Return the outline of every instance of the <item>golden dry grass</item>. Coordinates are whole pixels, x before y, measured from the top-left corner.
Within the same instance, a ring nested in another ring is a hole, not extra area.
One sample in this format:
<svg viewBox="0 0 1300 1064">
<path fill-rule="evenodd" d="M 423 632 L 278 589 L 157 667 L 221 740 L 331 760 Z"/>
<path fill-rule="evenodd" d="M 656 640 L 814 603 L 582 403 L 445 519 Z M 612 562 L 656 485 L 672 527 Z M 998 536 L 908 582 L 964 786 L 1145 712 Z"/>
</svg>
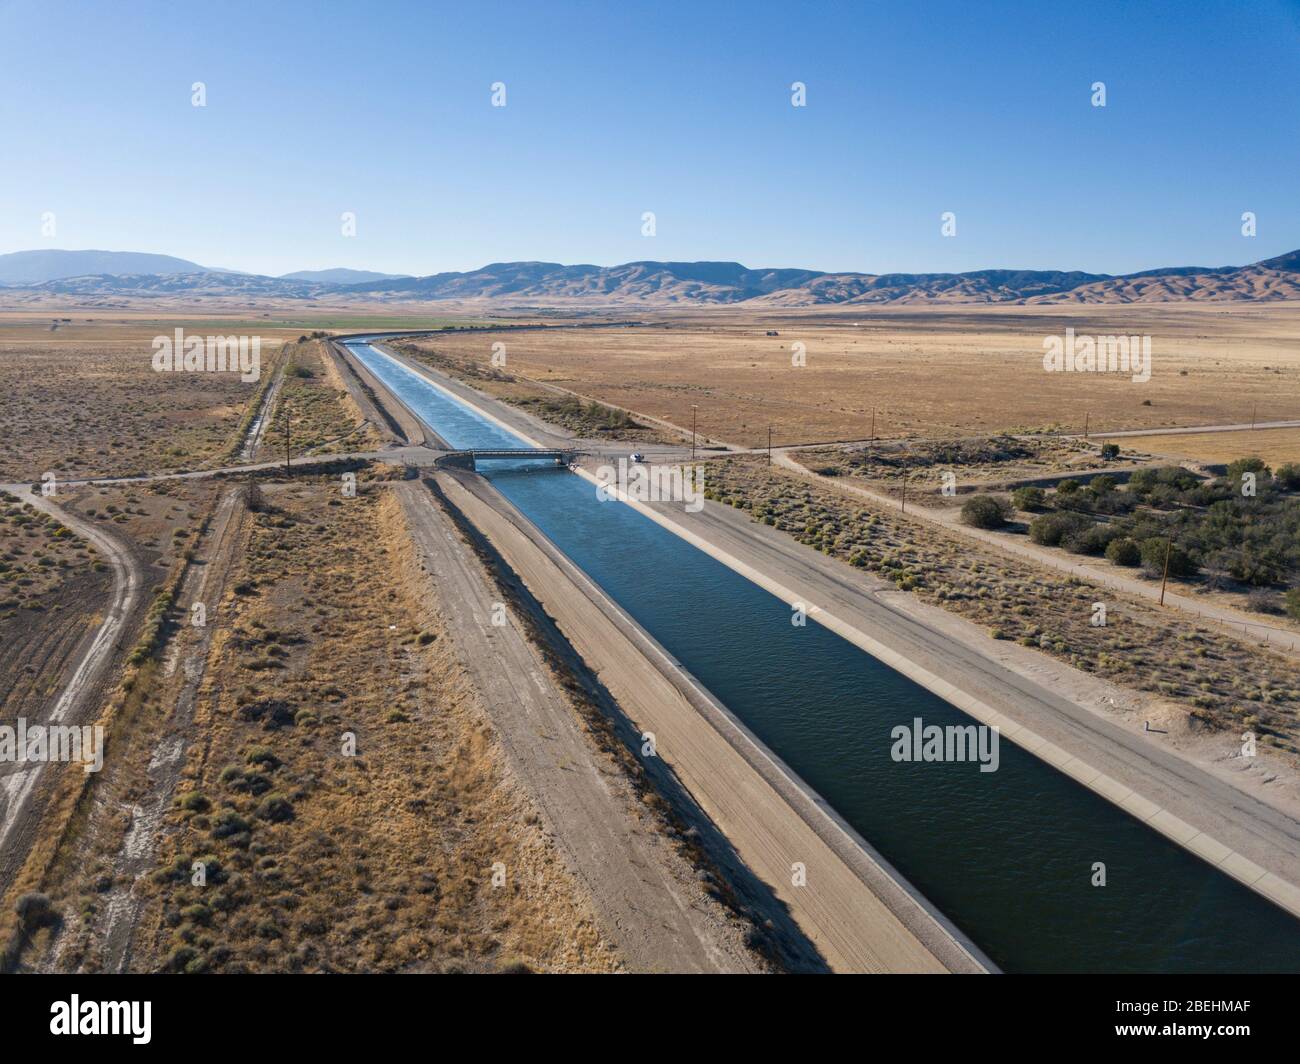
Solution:
<svg viewBox="0 0 1300 1064">
<path fill-rule="evenodd" d="M 423 347 L 487 366 L 493 342 L 505 342 L 508 369 L 687 427 L 695 404 L 701 433 L 741 445 L 761 445 L 771 424 L 777 443 L 862 438 L 869 434 L 873 407 L 879 436 L 949 436 L 1050 428 L 1082 429 L 1086 412 L 1093 431 L 1248 421 L 1255 403 L 1260 421 L 1297 417 L 1300 374 L 1300 305 L 1262 306 L 1144 306 L 872 309 L 808 312 L 700 311 L 668 318 L 654 327 L 449 334 L 421 341 Z M 1061 335 L 1068 326 L 1083 334 L 1146 333 L 1154 337 L 1151 381 L 1138 385 L 1122 374 L 1046 373 L 1042 366 L 1044 337 Z M 806 348 L 806 367 L 791 367 L 792 344 Z"/>
<path fill-rule="evenodd" d="M 537 814 L 504 768 L 501 746 L 448 644 L 446 628 L 419 590 L 421 577 L 397 503 L 375 482 L 345 500 L 330 480 L 266 488 L 267 508 L 253 517 L 246 555 L 212 621 L 218 624 L 179 804 L 146 891 L 149 901 L 138 939 L 138 967 L 195 971 L 499 970 L 517 964 L 548 970 L 607 970 L 617 965 L 582 894 L 541 827 Z M 200 858 L 215 876 L 205 888 L 191 885 L 191 864 Z M 492 867 L 499 862 L 506 870 L 506 885 L 493 887 Z M 356 757 L 342 753 L 346 733 L 356 736 Z"/>
<path fill-rule="evenodd" d="M 1205 433 L 1171 434 L 1122 438 L 1116 441 L 1126 449 L 1142 450 L 1155 454 L 1211 464 L 1226 464 L 1240 458 L 1253 456 L 1261 458 L 1273 469 L 1288 463 L 1300 463 L 1300 428 Z"/>
</svg>

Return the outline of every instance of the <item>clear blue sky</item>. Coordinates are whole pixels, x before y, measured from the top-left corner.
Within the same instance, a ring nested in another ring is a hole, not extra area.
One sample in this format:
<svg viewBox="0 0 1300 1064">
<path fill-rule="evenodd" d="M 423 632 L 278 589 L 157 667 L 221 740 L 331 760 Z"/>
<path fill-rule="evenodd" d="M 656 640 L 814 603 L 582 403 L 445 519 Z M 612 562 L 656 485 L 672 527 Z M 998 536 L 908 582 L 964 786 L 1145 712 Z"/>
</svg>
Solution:
<svg viewBox="0 0 1300 1064">
<path fill-rule="evenodd" d="M 0 251 L 50 247 L 153 251 L 259 273 L 339 266 L 421 274 L 519 258 L 609 264 L 638 259 L 736 259 L 749 265 L 871 271 L 967 270 L 995 266 L 1124 272 L 1161 265 L 1246 263 L 1300 247 L 1300 2 L 818 3 L 631 2 L 549 3 L 166 3 L 0 0 Z M 1242 211 L 1258 213 L 1259 236 L 1240 236 Z M 340 236 L 340 212 L 357 212 L 358 236 Z M 940 237 L 941 212 L 957 213 L 957 237 Z M 790 84 L 807 83 L 807 108 L 790 106 Z M 1090 85 L 1105 81 L 1108 107 L 1090 106 Z M 207 107 L 190 106 L 192 82 L 207 83 Z M 641 236 L 641 212 L 657 213 L 657 236 Z M 492 108 L 489 86 L 506 83 L 507 107 Z M 57 236 L 40 235 L 43 211 L 56 212 Z"/>
</svg>

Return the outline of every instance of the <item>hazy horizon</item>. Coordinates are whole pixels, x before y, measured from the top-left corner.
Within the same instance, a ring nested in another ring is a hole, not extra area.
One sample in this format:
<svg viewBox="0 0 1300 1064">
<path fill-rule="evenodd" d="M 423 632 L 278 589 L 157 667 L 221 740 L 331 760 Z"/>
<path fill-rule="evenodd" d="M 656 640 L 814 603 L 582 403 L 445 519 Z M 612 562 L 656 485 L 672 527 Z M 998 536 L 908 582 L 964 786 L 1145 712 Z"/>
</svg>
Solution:
<svg viewBox="0 0 1300 1064">
<path fill-rule="evenodd" d="M 1087 270 L 1071 265 L 1026 266 L 1015 264 L 993 264 L 960 270 L 921 269 L 904 271 L 860 269 L 827 270 L 815 265 L 796 263 L 752 263 L 729 257 L 715 257 L 688 260 L 643 258 L 611 262 L 576 261 L 569 262 L 542 257 L 484 262 L 458 270 L 432 270 L 399 271 L 375 267 L 359 267 L 344 263 L 322 266 L 299 267 L 271 275 L 237 266 L 201 262 L 189 256 L 168 251 L 128 248 L 43 248 L 35 247 L 0 251 L 0 257 L 31 252 L 61 252 L 69 254 L 141 254 L 171 257 L 188 261 L 208 271 L 280 278 L 299 273 L 327 273 L 340 270 L 362 273 L 384 274 L 391 278 L 421 278 L 444 273 L 473 273 L 493 266 L 523 263 L 539 263 L 571 268 L 588 266 L 600 269 L 611 269 L 643 262 L 695 264 L 708 263 L 735 263 L 754 271 L 785 269 L 802 270 L 832 274 L 861 274 L 871 276 L 906 274 L 974 273 L 997 270 L 1034 272 L 1038 271 L 1079 272 L 1117 276 L 1167 268 L 1203 267 L 1208 269 L 1246 266 L 1300 249 L 1291 247 L 1269 251 L 1251 259 L 1237 262 L 1216 262 L 1200 261 L 1156 263 L 1125 271 Z"/>
</svg>

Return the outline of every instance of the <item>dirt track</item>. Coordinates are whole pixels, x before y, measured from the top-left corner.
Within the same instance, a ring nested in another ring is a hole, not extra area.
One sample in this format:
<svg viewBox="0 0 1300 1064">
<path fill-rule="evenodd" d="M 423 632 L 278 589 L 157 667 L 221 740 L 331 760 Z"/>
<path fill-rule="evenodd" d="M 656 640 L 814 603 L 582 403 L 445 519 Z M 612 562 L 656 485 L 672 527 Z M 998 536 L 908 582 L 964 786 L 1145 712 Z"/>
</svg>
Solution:
<svg viewBox="0 0 1300 1064">
<path fill-rule="evenodd" d="M 169 676 L 178 668 L 185 674 L 168 729 L 158 737 L 148 769 L 148 790 L 129 806 L 130 821 L 120 850 L 114 860 L 114 884 L 105 900 L 102 931 L 103 954 L 101 971 L 120 972 L 130 969 L 135 926 L 143 906 L 134 889 L 134 881 L 154 868 L 157 840 L 165 813 L 174 798 L 188 746 L 196 738 L 192 731 L 195 703 L 204 677 L 215 625 L 185 626 L 175 636 L 164 669 Z M 226 491 L 181 583 L 175 610 L 187 618 L 194 602 L 216 607 L 236 551 L 243 541 L 242 523 L 247 510 L 239 490 L 233 486 Z M 124 877 L 132 882 L 130 887 L 121 884 Z"/>
<path fill-rule="evenodd" d="M 91 522 L 37 494 L 23 492 L 22 500 L 48 512 L 91 543 L 112 568 L 113 585 L 102 623 L 87 644 L 60 695 L 40 723 L 84 724 L 100 703 L 106 679 L 143 598 L 143 572 L 129 546 Z M 5 793 L 0 796 L 0 896 L 4 896 L 21 868 L 41 824 L 40 807 L 45 788 L 41 785 L 53 776 L 46 762 L 30 763 L 4 777 Z"/>
</svg>

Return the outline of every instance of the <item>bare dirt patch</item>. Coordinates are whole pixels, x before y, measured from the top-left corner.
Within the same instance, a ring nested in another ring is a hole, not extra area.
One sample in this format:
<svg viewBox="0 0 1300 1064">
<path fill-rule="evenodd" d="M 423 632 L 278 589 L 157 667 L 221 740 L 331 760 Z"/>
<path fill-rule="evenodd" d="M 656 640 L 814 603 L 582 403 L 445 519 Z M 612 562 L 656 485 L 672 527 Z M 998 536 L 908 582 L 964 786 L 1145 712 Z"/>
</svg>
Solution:
<svg viewBox="0 0 1300 1064">
<path fill-rule="evenodd" d="M 157 335 L 171 335 L 175 326 L 197 334 L 204 324 L 164 323 L 110 326 L 75 320 L 53 331 L 8 323 L 0 325 L 0 388 L 7 397 L 0 415 L 0 480 L 35 480 L 50 470 L 62 479 L 198 468 L 226 450 L 258 385 L 241 381 L 238 373 L 194 372 L 166 373 L 154 372 L 152 340 Z M 267 337 L 262 348 L 263 370 L 267 368 L 278 344 Z"/>
<path fill-rule="evenodd" d="M 95 622 L 106 599 L 111 581 L 108 567 L 91 546 L 55 518 L 0 491 L 0 692 L 0 721 L 11 721 L 20 716 L 35 718 L 57 690 L 71 656 Z"/>
</svg>

